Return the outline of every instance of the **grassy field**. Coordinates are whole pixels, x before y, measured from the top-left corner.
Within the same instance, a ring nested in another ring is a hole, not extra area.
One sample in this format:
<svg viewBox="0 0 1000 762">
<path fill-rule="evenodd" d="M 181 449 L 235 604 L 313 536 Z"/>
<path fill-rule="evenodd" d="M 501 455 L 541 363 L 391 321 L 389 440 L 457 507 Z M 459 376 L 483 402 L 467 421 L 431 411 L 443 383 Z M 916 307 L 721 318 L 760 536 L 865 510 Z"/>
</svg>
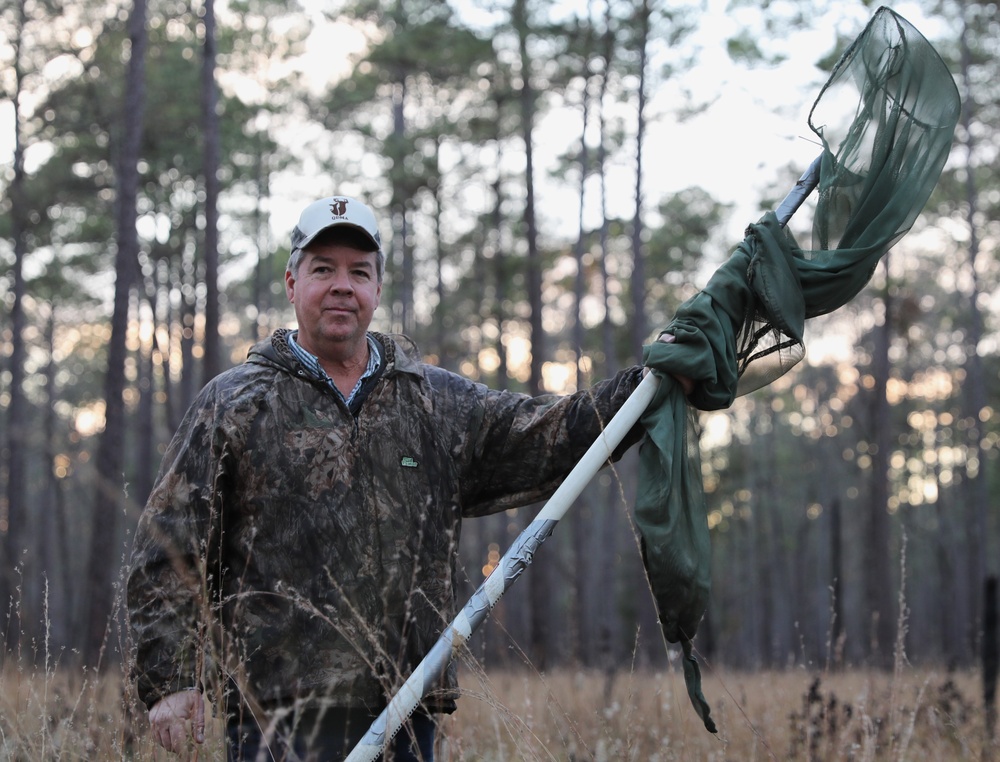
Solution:
<svg viewBox="0 0 1000 762">
<path fill-rule="evenodd" d="M 441 721 L 437 758 L 440 762 L 528 760 L 707 760 L 916 760 L 920 761 L 1000 759 L 1000 749 L 993 744 L 984 755 L 984 724 L 977 675 L 906 667 L 893 673 L 851 671 L 818 673 L 801 670 L 759 673 L 723 673 L 706 670 L 704 688 L 720 731 L 715 736 L 707 732 L 689 704 L 680 672 L 658 673 L 630 672 L 613 674 L 564 670 L 541 676 L 528 671 L 485 674 L 465 670 L 459 711 Z M 137 711 L 119 676 L 26 671 L 7 664 L 0 674 L 0 760 L 174 760 L 179 758 L 154 748 L 145 733 L 145 712 Z M 220 723 L 211 721 L 208 741 L 189 759 L 224 760 Z"/>
<path fill-rule="evenodd" d="M 974 676 L 910 670 L 896 676 L 874 672 L 848 672 L 820 675 L 800 671 L 706 675 L 704 688 L 720 732 L 708 734 L 691 707 L 680 674 L 618 674 L 611 683 L 598 674 L 562 673 L 546 677 L 505 674 L 491 677 L 488 693 L 466 697 L 455 716 L 444 721 L 442 760 L 790 760 L 960 760 L 981 759 L 983 724 L 974 702 L 980 688 Z"/>
</svg>

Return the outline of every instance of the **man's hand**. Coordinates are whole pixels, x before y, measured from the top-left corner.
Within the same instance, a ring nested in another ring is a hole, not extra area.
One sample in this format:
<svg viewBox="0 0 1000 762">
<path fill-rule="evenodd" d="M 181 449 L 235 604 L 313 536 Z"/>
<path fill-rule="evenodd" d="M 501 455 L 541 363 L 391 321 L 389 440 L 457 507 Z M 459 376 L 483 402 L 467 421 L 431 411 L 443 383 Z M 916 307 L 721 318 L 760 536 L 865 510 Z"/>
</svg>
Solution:
<svg viewBox="0 0 1000 762">
<path fill-rule="evenodd" d="M 681 385 L 685 396 L 689 396 L 694 387 L 694 383 L 692 379 L 686 376 L 670 373 L 671 377 Z M 674 335 L 663 333 L 656 340 L 665 343 L 673 343 L 675 339 Z M 644 368 L 644 375 L 649 372 L 649 368 Z"/>
<path fill-rule="evenodd" d="M 205 717 L 204 699 L 198 690 L 186 690 L 165 696 L 150 709 L 149 718 L 152 734 L 157 743 L 170 752 L 179 753 L 188 748 L 192 736 L 195 743 L 200 744 L 204 742 Z"/>
</svg>

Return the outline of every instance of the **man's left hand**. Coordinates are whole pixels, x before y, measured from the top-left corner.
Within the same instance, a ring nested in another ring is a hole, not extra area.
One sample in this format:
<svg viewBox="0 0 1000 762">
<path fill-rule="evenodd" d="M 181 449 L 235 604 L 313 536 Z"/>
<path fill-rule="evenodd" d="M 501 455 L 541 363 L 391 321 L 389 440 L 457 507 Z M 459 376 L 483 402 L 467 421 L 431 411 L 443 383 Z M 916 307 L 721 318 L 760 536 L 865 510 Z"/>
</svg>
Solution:
<svg viewBox="0 0 1000 762">
<path fill-rule="evenodd" d="M 670 376 L 681 385 L 685 396 L 690 394 L 694 387 L 694 381 L 689 377 L 678 374 L 670 373 Z M 674 335 L 663 333 L 656 340 L 665 343 L 673 343 L 675 339 Z M 644 368 L 644 375 L 649 372 L 649 368 Z"/>
</svg>

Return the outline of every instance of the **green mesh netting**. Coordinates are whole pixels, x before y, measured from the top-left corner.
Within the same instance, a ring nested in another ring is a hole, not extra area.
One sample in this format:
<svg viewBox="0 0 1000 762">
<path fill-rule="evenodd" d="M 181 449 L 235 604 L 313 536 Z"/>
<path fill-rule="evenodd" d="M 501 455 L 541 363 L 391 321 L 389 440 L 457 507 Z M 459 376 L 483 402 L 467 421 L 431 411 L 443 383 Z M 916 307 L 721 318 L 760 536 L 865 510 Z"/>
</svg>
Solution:
<svg viewBox="0 0 1000 762">
<path fill-rule="evenodd" d="M 693 416 L 678 385 L 667 374 L 687 375 L 698 382 L 687 402 L 702 411 L 728 407 L 737 395 L 771 382 L 803 357 L 804 320 L 833 311 L 852 299 L 868 282 L 880 258 L 909 229 L 935 187 L 951 146 L 961 103 L 953 79 L 934 49 L 912 25 L 888 8 L 881 8 L 840 60 L 811 110 L 809 124 L 823 144 L 811 250 L 800 249 L 771 212 L 749 227 L 746 237 L 702 291 L 682 306 L 664 332 L 674 335 L 675 343 L 656 342 L 644 348 L 644 363 L 663 376 L 656 398 L 641 419 L 647 432 L 640 450 L 640 482 L 635 511 L 647 572 L 666 639 L 682 644 L 686 684 L 694 706 L 710 731 L 716 731 L 700 687 L 700 673 L 690 645 L 707 606 L 710 584 L 710 547 L 696 436 L 691 436 Z"/>
</svg>

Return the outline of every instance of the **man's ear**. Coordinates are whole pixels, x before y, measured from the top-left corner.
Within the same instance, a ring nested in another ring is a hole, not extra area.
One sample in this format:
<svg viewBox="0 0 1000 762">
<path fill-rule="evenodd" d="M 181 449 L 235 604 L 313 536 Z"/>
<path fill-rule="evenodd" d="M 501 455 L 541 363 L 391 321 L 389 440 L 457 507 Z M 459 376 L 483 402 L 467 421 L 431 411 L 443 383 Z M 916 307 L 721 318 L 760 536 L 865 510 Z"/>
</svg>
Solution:
<svg viewBox="0 0 1000 762">
<path fill-rule="evenodd" d="M 284 279 L 285 281 L 286 295 L 290 303 L 294 303 L 294 295 L 295 277 L 291 272 L 286 270 Z"/>
</svg>

